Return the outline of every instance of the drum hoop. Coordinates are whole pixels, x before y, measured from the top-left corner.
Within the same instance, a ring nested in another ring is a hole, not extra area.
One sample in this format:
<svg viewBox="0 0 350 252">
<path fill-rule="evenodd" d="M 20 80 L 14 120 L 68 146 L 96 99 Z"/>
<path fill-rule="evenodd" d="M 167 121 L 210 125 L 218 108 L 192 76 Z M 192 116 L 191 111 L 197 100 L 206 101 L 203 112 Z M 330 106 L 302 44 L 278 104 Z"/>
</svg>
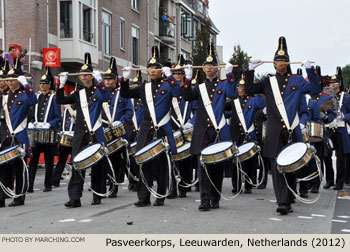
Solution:
<svg viewBox="0 0 350 252">
<path fill-rule="evenodd" d="M 233 143 L 230 144 L 233 144 L 229 147 L 225 149 L 224 150 L 209 154 L 204 154 L 204 156 L 214 155 L 219 154 L 228 150 L 232 148 L 233 147 L 234 147 Z M 224 142 L 218 142 L 220 143 L 215 143 L 211 144 L 206 147 L 201 151 L 201 155 L 203 155 L 202 152 L 206 149 L 216 144 L 222 143 L 226 143 Z"/>
<path fill-rule="evenodd" d="M 125 147 L 127 143 L 127 142 L 123 140 L 125 139 L 119 138 L 117 140 L 113 140 L 116 142 L 114 143 L 112 143 L 112 142 L 107 145 L 107 149 L 109 150 L 109 154 L 111 154 L 117 151 L 123 147 Z"/>
<path fill-rule="evenodd" d="M 175 153 L 177 154 L 172 154 L 172 160 L 175 161 L 180 161 L 187 158 L 191 156 L 190 151 L 190 145 L 189 148 L 186 149 L 181 152 Z"/>
<path fill-rule="evenodd" d="M 12 150 L 8 152 L 4 153 L 1 155 L 0 156 L 0 165 L 8 162 L 16 158 L 21 155 L 20 145 L 14 145 L 17 147 Z"/>
<path fill-rule="evenodd" d="M 166 150 L 165 143 L 162 141 L 160 141 L 160 142 L 151 149 L 150 149 L 145 152 L 138 154 L 138 153 L 140 150 L 136 153 L 134 154 L 134 158 L 137 164 L 142 164 L 147 162 L 153 159 Z M 149 145 L 152 143 L 154 143 L 154 141 L 148 144 Z M 146 144 L 145 148 L 147 146 Z M 159 140 L 154 140 L 157 141 Z"/>
<path fill-rule="evenodd" d="M 85 169 L 90 167 L 96 163 L 103 158 L 104 155 L 106 154 L 104 148 L 103 149 L 101 144 L 100 147 L 94 154 L 93 154 L 89 157 L 85 159 L 78 162 L 73 160 L 73 167 L 77 170 Z M 84 148 L 81 152 L 85 150 L 87 148 Z M 80 153 L 79 151 L 78 155 Z"/>
<path fill-rule="evenodd" d="M 255 142 L 253 147 L 252 145 L 252 148 L 248 151 L 244 153 L 240 154 L 237 155 L 238 158 L 240 162 L 246 161 L 247 160 L 253 157 L 259 152 L 259 148 L 257 144 Z"/>
<path fill-rule="evenodd" d="M 224 151 L 218 153 L 207 155 L 202 155 L 201 153 L 201 158 L 204 163 L 209 164 L 213 164 L 222 162 L 230 158 L 235 154 L 237 150 L 235 146 L 234 145 Z"/>
<path fill-rule="evenodd" d="M 284 165 L 277 164 L 280 170 L 284 172 L 293 172 L 298 170 L 304 166 L 310 161 L 312 157 L 312 153 L 311 149 L 307 146 L 307 148 L 305 152 L 302 156 L 302 157 L 292 164 Z M 301 143 L 303 142 L 298 142 L 296 143 L 291 143 L 282 148 L 282 149 L 277 156 L 276 161 L 277 162 L 279 156 L 285 149 L 294 144 Z M 304 143 L 303 143 L 303 144 L 307 145 Z"/>
</svg>

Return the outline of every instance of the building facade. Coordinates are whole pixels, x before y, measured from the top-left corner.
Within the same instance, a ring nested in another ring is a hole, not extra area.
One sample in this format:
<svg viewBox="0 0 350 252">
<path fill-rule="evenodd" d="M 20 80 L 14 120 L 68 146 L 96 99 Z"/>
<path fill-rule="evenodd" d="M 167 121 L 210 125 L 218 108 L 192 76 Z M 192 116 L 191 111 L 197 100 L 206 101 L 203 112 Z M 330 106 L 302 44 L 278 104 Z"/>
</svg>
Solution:
<svg viewBox="0 0 350 252">
<path fill-rule="evenodd" d="M 84 60 L 84 52 L 90 52 L 94 68 L 102 71 L 108 68 L 111 56 L 116 57 L 119 75 L 123 66 L 145 67 L 150 56 L 152 46 L 157 45 L 160 49 L 161 58 L 163 62 L 176 62 L 177 55 L 181 53 L 190 61 L 197 29 L 201 29 L 201 26 L 208 17 L 208 1 L 204 0 L 32 0 L 22 1 L 0 0 L 1 17 L 0 32 L 0 46 L 4 52 L 8 51 L 8 44 L 16 44 L 27 50 L 26 67 L 33 76 L 34 89 L 38 89 L 38 81 L 43 71 L 41 68 L 43 48 L 61 48 L 61 68 L 52 69 L 55 74 L 63 71 L 72 72 L 77 72 Z M 212 35 L 212 41 L 216 43 L 216 36 L 219 32 L 213 24 Z M 74 83 L 79 80 L 73 77 L 70 83 Z"/>
</svg>

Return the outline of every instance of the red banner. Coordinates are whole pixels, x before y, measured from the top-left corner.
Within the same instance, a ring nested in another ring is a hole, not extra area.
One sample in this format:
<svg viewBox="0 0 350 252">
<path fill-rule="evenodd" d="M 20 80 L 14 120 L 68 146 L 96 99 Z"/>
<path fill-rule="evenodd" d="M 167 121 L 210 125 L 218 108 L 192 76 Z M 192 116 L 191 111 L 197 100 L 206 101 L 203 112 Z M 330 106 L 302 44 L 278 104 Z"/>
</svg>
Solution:
<svg viewBox="0 0 350 252">
<path fill-rule="evenodd" d="M 49 66 L 50 67 L 56 68 L 61 67 L 61 53 L 60 48 L 43 48 L 43 67 Z"/>
<path fill-rule="evenodd" d="M 21 46 L 16 44 L 9 44 L 9 47 L 11 47 L 11 46 L 15 48 L 15 52 L 14 57 L 19 57 L 19 56 L 21 53 Z"/>
</svg>

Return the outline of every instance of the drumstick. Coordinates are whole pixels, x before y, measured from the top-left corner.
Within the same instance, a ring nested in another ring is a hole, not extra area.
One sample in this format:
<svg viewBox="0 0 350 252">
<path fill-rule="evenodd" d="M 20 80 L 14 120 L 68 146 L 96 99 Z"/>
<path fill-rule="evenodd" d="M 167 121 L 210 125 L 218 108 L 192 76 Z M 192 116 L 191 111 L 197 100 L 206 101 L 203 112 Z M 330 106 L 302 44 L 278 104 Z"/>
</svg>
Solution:
<svg viewBox="0 0 350 252">
<path fill-rule="evenodd" d="M 0 79 L 1 80 L 6 80 L 4 81 L 11 80 L 16 80 L 19 78 L 10 77 L 12 78 L 8 78 Z M 31 77 L 24 77 L 28 80 L 31 80 L 33 78 Z"/>
<path fill-rule="evenodd" d="M 162 69 L 143 68 L 132 68 L 129 70 L 135 71 L 142 70 L 140 71 L 145 70 L 143 71 L 150 70 L 157 70 L 161 71 Z M 187 66 L 182 66 L 179 68 L 170 68 L 170 70 L 174 70 L 183 69 L 187 68 Z M 197 69 L 204 68 L 207 66 L 192 66 L 192 69 Z M 210 67 L 217 68 L 225 68 L 226 65 L 220 65 L 216 66 L 212 66 Z M 122 67 L 122 71 L 124 71 L 127 69 L 123 68 Z M 233 67 L 238 67 L 238 65 L 233 65 Z"/>
<path fill-rule="evenodd" d="M 260 61 L 257 63 L 274 63 L 281 62 L 281 61 Z M 301 64 L 304 62 L 284 62 L 282 61 L 284 64 Z M 310 63 L 315 63 L 315 61 L 310 61 Z"/>
</svg>

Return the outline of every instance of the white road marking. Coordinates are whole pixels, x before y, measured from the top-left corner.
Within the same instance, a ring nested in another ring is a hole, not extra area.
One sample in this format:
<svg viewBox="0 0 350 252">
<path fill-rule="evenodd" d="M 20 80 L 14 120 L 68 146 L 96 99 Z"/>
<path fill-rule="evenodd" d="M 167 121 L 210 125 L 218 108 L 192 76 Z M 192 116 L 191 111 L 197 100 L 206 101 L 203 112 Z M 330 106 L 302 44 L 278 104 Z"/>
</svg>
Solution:
<svg viewBox="0 0 350 252">
<path fill-rule="evenodd" d="M 339 218 L 350 219 L 350 216 L 337 216 L 337 218 Z"/>
<path fill-rule="evenodd" d="M 77 222 L 86 223 L 93 221 L 90 219 L 84 219 Z"/>
<path fill-rule="evenodd" d="M 325 215 L 317 214 L 311 214 L 311 216 L 316 217 L 327 217 Z"/>
<path fill-rule="evenodd" d="M 303 219 L 313 219 L 313 217 L 309 216 L 298 216 L 298 218 Z"/>
<path fill-rule="evenodd" d="M 350 200 L 350 196 L 339 196 L 336 198 L 341 199 Z"/>
<path fill-rule="evenodd" d="M 283 219 L 273 218 L 269 218 L 270 220 L 277 221 L 281 221 Z"/>
<path fill-rule="evenodd" d="M 332 222 L 336 222 L 345 223 L 348 221 L 342 220 L 340 220 L 332 219 Z"/>
<path fill-rule="evenodd" d="M 270 202 L 274 203 L 278 202 L 275 200 L 270 200 Z"/>
<path fill-rule="evenodd" d="M 66 222 L 73 222 L 77 220 L 73 219 L 62 219 L 64 220 L 60 220 L 58 221 L 63 223 Z"/>
<path fill-rule="evenodd" d="M 342 229 L 341 232 L 346 232 L 350 233 L 350 229 Z"/>
</svg>

